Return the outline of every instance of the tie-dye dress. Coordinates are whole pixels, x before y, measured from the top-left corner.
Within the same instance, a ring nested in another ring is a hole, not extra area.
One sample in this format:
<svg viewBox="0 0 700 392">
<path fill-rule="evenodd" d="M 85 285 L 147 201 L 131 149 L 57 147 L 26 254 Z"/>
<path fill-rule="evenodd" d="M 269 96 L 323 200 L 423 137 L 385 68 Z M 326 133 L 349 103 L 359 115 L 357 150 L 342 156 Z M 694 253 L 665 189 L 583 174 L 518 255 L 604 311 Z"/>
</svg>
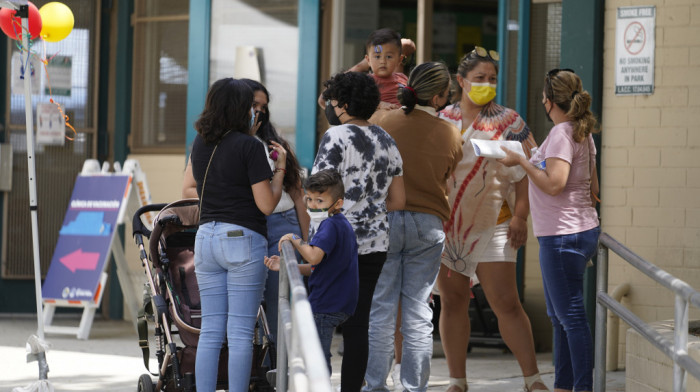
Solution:
<svg viewBox="0 0 700 392">
<path fill-rule="evenodd" d="M 531 156 L 531 149 L 537 146 L 528 127 L 522 118 L 513 110 L 491 102 L 484 107 L 469 128 L 463 127 L 461 110 L 458 103 L 449 106 L 439 113 L 440 117 L 455 124 L 461 131 L 463 140 L 463 158 L 452 177 L 448 180 L 449 202 L 451 210 L 449 220 L 444 223 L 444 229 L 446 236 L 445 248 L 442 258 L 442 263 L 452 270 L 473 278 L 479 259 L 492 237 L 505 201 L 513 212 L 515 196 L 515 184 L 525 176 L 524 170 L 519 166 L 509 168 L 492 159 L 476 156 L 470 139 L 503 140 L 511 140 L 520 141 L 527 156 Z"/>
</svg>

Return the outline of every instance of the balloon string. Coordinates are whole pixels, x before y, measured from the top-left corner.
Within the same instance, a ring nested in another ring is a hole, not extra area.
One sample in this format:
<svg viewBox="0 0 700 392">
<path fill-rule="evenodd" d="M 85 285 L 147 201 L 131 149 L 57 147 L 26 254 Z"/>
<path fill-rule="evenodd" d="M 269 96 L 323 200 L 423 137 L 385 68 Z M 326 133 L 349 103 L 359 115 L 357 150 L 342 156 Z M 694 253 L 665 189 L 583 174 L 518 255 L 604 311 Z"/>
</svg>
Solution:
<svg viewBox="0 0 700 392">
<path fill-rule="evenodd" d="M 30 75 L 33 70 L 31 68 L 31 64 L 29 61 L 31 54 L 31 48 L 33 41 L 29 33 L 28 29 L 26 29 L 12 16 L 12 25 L 15 38 L 19 38 L 16 41 L 16 45 L 20 53 L 20 77 L 22 80 L 25 76 L 26 67 L 29 67 Z M 24 48 L 20 39 L 21 35 L 17 33 L 17 27 L 19 27 L 21 32 L 28 34 L 28 42 L 29 48 Z M 27 50 L 27 59 L 23 61 L 21 52 Z"/>
<path fill-rule="evenodd" d="M 49 91 L 50 103 L 55 104 L 61 114 L 65 120 L 65 125 L 71 129 L 73 133 L 73 138 L 65 134 L 65 138 L 71 141 L 75 140 L 76 135 L 77 137 L 77 132 L 74 127 L 70 124 L 69 120 L 69 116 L 65 114 L 61 107 L 59 103 L 55 102 L 52 96 L 52 90 L 50 82 L 50 77 L 48 71 L 48 63 L 50 60 L 45 59 L 40 59 L 44 65 L 44 67 L 47 79 L 47 84 Z M 52 58 L 56 56 L 54 55 Z"/>
<path fill-rule="evenodd" d="M 65 126 L 71 129 L 73 133 L 73 137 L 67 136 L 69 135 L 64 135 L 67 140 L 74 141 L 76 136 L 77 136 L 77 132 L 74 127 L 70 124 L 69 120 L 69 116 L 65 114 L 60 104 L 54 101 L 52 94 L 52 89 L 50 81 L 50 77 L 48 71 L 48 64 L 57 56 L 59 52 L 56 52 L 54 55 L 47 59 L 46 56 L 46 42 L 42 40 L 43 46 L 43 57 L 39 59 L 43 64 L 47 80 L 47 84 L 49 92 L 49 101 L 57 107 L 60 113 L 65 119 Z"/>
<path fill-rule="evenodd" d="M 30 35 L 28 48 L 25 48 L 20 41 L 17 41 L 17 47 L 20 52 L 27 51 L 27 58 L 23 61 L 21 53 L 20 54 L 20 58 L 21 68 L 20 77 L 24 79 L 25 75 L 26 67 L 30 67 L 30 76 L 32 72 L 30 58 L 34 53 L 34 57 L 43 64 L 47 80 L 47 84 L 49 92 L 49 101 L 57 107 L 60 113 L 65 118 L 65 124 L 73 133 L 73 137 L 66 135 L 65 136 L 67 140 L 74 141 L 77 134 L 76 130 L 69 121 L 70 117 L 66 115 L 59 103 L 55 102 L 53 98 L 49 72 L 48 71 L 48 63 L 57 56 L 59 52 L 47 59 L 46 56 L 46 43 L 42 39 L 43 47 L 43 56 L 41 57 L 31 51 L 31 47 L 33 42 Z M 28 33 L 28 30 L 23 28 L 13 17 L 13 28 L 16 38 L 17 36 L 17 31 L 15 25 L 18 25 L 24 32 Z"/>
</svg>

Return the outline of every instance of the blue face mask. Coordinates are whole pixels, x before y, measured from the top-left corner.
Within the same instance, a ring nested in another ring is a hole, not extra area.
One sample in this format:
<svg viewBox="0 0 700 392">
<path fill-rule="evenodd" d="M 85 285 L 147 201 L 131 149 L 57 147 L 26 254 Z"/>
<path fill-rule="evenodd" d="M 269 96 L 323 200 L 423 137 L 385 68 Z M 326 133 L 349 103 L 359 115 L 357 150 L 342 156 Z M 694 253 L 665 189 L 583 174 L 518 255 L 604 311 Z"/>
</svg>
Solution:
<svg viewBox="0 0 700 392">
<path fill-rule="evenodd" d="M 255 123 L 255 112 L 253 108 L 251 106 L 251 113 L 250 124 L 249 128 L 252 129 Z"/>
</svg>

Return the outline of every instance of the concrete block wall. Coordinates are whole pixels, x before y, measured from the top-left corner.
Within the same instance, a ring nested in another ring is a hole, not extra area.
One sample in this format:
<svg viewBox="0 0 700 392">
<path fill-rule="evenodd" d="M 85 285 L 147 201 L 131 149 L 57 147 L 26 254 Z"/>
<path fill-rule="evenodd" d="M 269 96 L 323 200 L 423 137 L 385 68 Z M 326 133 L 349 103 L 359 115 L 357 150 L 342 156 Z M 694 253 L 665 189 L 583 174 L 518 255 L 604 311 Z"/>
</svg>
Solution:
<svg viewBox="0 0 700 392">
<path fill-rule="evenodd" d="M 659 391 L 668 392 L 673 391 L 673 361 L 633 329 L 629 328 L 626 333 L 628 345 L 626 360 L 628 366 L 625 373 L 626 383 L 626 391 L 635 392 Z M 661 336 L 670 341 L 674 340 L 673 320 L 666 322 L 656 322 L 651 325 Z M 696 361 L 700 361 L 700 340 L 697 336 L 689 335 L 688 340 L 688 354 Z M 700 391 L 700 380 L 695 379 L 692 375 L 687 374 L 686 391 Z"/>
<path fill-rule="evenodd" d="M 605 4 L 604 58 L 601 167 L 602 229 L 644 258 L 700 290 L 700 136 L 700 38 L 700 0 L 607 0 Z M 619 6 L 656 6 L 655 92 L 648 96 L 615 96 L 614 76 L 616 11 Z M 674 299 L 671 294 L 616 256 L 610 258 L 609 291 L 621 283 L 630 283 L 633 288 L 622 302 L 646 322 L 673 318 Z M 624 367 L 627 324 L 620 323 L 619 366 Z M 700 312 L 692 309 L 691 319 L 700 317 Z"/>
</svg>

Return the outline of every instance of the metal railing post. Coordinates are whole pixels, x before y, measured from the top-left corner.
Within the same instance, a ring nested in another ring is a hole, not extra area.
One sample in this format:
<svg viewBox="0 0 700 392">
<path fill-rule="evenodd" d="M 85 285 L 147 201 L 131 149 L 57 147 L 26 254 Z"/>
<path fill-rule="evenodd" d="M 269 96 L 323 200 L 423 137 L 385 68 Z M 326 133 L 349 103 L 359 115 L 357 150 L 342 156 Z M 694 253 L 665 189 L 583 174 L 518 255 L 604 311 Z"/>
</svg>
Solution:
<svg viewBox="0 0 700 392">
<path fill-rule="evenodd" d="M 607 311 L 605 306 L 598 301 L 600 293 L 607 294 L 608 286 L 608 248 L 600 243 L 598 247 L 597 268 L 596 312 L 595 327 L 594 382 L 593 390 L 597 392 L 604 392 L 606 381 L 606 357 L 607 335 Z"/>
<path fill-rule="evenodd" d="M 285 319 L 282 317 L 278 317 L 277 336 L 277 355 L 276 390 L 279 391 L 287 391 L 288 360 L 285 336 Z M 287 276 L 287 271 L 282 264 L 279 271 L 279 282 L 278 309 L 282 310 L 284 306 L 289 304 L 289 282 Z"/>
<path fill-rule="evenodd" d="M 311 307 L 307 296 L 307 292 L 302 280 L 294 250 L 290 242 L 283 242 L 281 248 L 279 291 L 279 303 L 276 390 L 280 392 L 292 391 L 297 392 L 331 392 L 332 388 L 329 371 L 317 332 Z"/>
<path fill-rule="evenodd" d="M 637 255 L 606 233 L 602 233 L 599 239 L 598 278 L 596 313 L 595 371 L 594 388 L 596 392 L 601 392 L 605 390 L 605 357 L 606 333 L 600 333 L 607 328 L 604 308 L 616 315 L 640 334 L 644 338 L 673 361 L 673 392 L 684 392 L 687 388 L 687 373 L 700 380 L 700 363 L 688 354 L 687 349 L 689 332 L 688 328 L 689 308 L 690 304 L 700 309 L 700 293 L 687 283 L 677 278 Z M 642 320 L 616 300 L 607 294 L 607 282 L 608 254 L 610 250 L 622 258 L 628 264 L 675 294 L 674 331 L 674 337 L 673 342 L 658 331 L 648 323 Z"/>
<path fill-rule="evenodd" d="M 682 355 L 687 354 L 688 332 L 688 326 L 689 310 L 688 303 L 680 294 L 676 294 L 675 299 L 674 326 L 674 350 L 677 355 Z M 674 361 L 673 374 L 673 384 L 674 392 L 679 392 L 686 391 L 687 378 L 686 371 L 678 362 Z"/>
</svg>

